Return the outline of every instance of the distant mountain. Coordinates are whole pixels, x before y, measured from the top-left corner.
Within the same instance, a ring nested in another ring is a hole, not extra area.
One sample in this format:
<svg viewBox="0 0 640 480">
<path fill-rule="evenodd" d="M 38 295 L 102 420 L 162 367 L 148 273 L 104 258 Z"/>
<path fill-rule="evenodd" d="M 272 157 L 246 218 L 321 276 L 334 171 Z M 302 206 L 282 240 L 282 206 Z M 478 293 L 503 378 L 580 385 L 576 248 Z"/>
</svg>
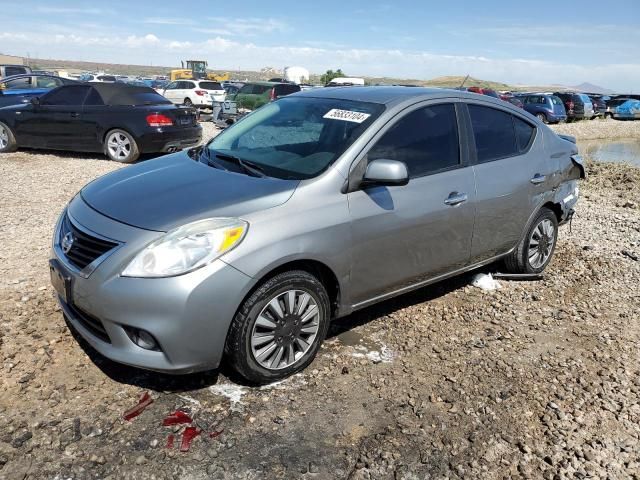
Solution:
<svg viewBox="0 0 640 480">
<path fill-rule="evenodd" d="M 609 94 L 614 93 L 613 91 L 600 86 L 596 85 L 586 82 L 569 88 L 581 92 L 601 94 Z"/>
</svg>

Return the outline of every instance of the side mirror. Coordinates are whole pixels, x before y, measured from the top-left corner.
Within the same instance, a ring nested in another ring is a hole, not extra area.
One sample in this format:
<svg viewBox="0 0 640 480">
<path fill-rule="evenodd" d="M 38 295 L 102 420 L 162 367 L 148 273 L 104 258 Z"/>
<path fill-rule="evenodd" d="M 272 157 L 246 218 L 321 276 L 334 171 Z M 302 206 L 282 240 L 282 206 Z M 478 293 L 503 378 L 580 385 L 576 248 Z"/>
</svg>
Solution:
<svg viewBox="0 0 640 480">
<path fill-rule="evenodd" d="M 41 105 L 40 98 L 38 97 L 33 97 L 30 99 L 30 103 L 35 107 L 37 107 Z"/>
<path fill-rule="evenodd" d="M 408 184 L 409 180 L 407 165 L 403 162 L 387 159 L 377 159 L 369 163 L 363 178 L 362 186 L 374 185 L 393 186 L 402 186 Z"/>
</svg>

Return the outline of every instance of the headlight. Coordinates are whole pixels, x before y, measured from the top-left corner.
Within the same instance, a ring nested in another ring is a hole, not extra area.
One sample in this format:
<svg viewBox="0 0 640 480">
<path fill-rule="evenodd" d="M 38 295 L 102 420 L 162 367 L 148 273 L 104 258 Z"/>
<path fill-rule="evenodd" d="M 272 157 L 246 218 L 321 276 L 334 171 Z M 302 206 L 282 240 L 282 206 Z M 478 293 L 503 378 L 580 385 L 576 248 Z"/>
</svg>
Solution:
<svg viewBox="0 0 640 480">
<path fill-rule="evenodd" d="M 210 263 L 239 244 L 244 237 L 248 228 L 248 223 L 240 219 L 228 218 L 212 218 L 187 224 L 169 232 L 149 245 L 135 256 L 122 273 L 122 276 L 133 277 L 167 277 L 179 275 L 192 271 Z"/>
</svg>

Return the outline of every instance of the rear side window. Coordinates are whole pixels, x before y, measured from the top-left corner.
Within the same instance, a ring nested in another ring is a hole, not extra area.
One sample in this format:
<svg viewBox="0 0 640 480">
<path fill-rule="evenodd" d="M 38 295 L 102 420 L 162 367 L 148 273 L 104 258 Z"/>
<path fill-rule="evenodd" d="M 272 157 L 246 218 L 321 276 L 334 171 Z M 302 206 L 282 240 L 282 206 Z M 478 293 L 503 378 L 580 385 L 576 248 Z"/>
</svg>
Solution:
<svg viewBox="0 0 640 480">
<path fill-rule="evenodd" d="M 53 77 L 36 77 L 36 84 L 38 88 L 54 88 L 62 85 L 63 83 L 61 80 Z"/>
<path fill-rule="evenodd" d="M 91 87 L 87 86 L 83 86 L 71 86 L 61 87 L 42 97 L 42 105 L 61 105 L 78 106 L 83 105 L 86 96 Z"/>
<path fill-rule="evenodd" d="M 513 116 L 513 120 L 519 153 L 524 153 L 528 148 L 533 138 L 535 130 L 535 127 L 534 127 L 520 118 Z"/>
<path fill-rule="evenodd" d="M 251 93 L 260 95 L 265 93 L 269 91 L 273 88 L 271 85 L 254 85 Z"/>
<path fill-rule="evenodd" d="M 453 104 L 443 104 L 421 108 L 410 113 L 403 117 L 388 131 L 382 137 L 368 153 L 368 161 L 382 158 L 395 160 L 404 162 L 407 166 L 410 178 L 417 177 L 454 167 L 460 164 L 460 159 L 456 112 Z"/>
<path fill-rule="evenodd" d="M 563 105 L 562 100 L 558 97 L 554 95 L 550 97 L 553 104 L 556 105 Z"/>
<path fill-rule="evenodd" d="M 216 82 L 199 82 L 199 87 L 206 90 L 223 90 L 223 88 L 220 83 Z"/>
<path fill-rule="evenodd" d="M 508 113 L 489 107 L 474 105 L 468 105 L 469 112 L 473 128 L 477 153 L 477 159 L 478 163 L 483 163 L 519 154 L 512 116 Z"/>
<path fill-rule="evenodd" d="M 85 105 L 90 106 L 100 106 L 104 105 L 104 103 L 101 97 L 96 90 L 92 88 L 89 93 L 85 101 Z"/>
</svg>

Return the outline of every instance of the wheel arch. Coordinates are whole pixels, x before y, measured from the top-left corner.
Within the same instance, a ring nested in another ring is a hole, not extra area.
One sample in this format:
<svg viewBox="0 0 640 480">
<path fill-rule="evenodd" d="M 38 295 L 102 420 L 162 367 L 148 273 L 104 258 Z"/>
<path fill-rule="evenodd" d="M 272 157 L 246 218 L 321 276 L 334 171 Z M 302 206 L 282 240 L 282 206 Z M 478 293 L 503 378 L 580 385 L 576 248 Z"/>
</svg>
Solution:
<svg viewBox="0 0 640 480">
<path fill-rule="evenodd" d="M 260 273 L 253 285 L 245 295 L 238 307 L 239 308 L 253 292 L 269 279 L 280 273 L 295 270 L 302 270 L 316 277 L 322 283 L 326 290 L 330 300 L 331 308 L 331 316 L 334 317 L 338 313 L 341 302 L 341 295 L 342 289 L 337 276 L 333 270 L 325 263 L 316 259 L 306 258 L 301 258 L 297 259 L 291 259 L 280 264 L 269 267 Z"/>
</svg>

